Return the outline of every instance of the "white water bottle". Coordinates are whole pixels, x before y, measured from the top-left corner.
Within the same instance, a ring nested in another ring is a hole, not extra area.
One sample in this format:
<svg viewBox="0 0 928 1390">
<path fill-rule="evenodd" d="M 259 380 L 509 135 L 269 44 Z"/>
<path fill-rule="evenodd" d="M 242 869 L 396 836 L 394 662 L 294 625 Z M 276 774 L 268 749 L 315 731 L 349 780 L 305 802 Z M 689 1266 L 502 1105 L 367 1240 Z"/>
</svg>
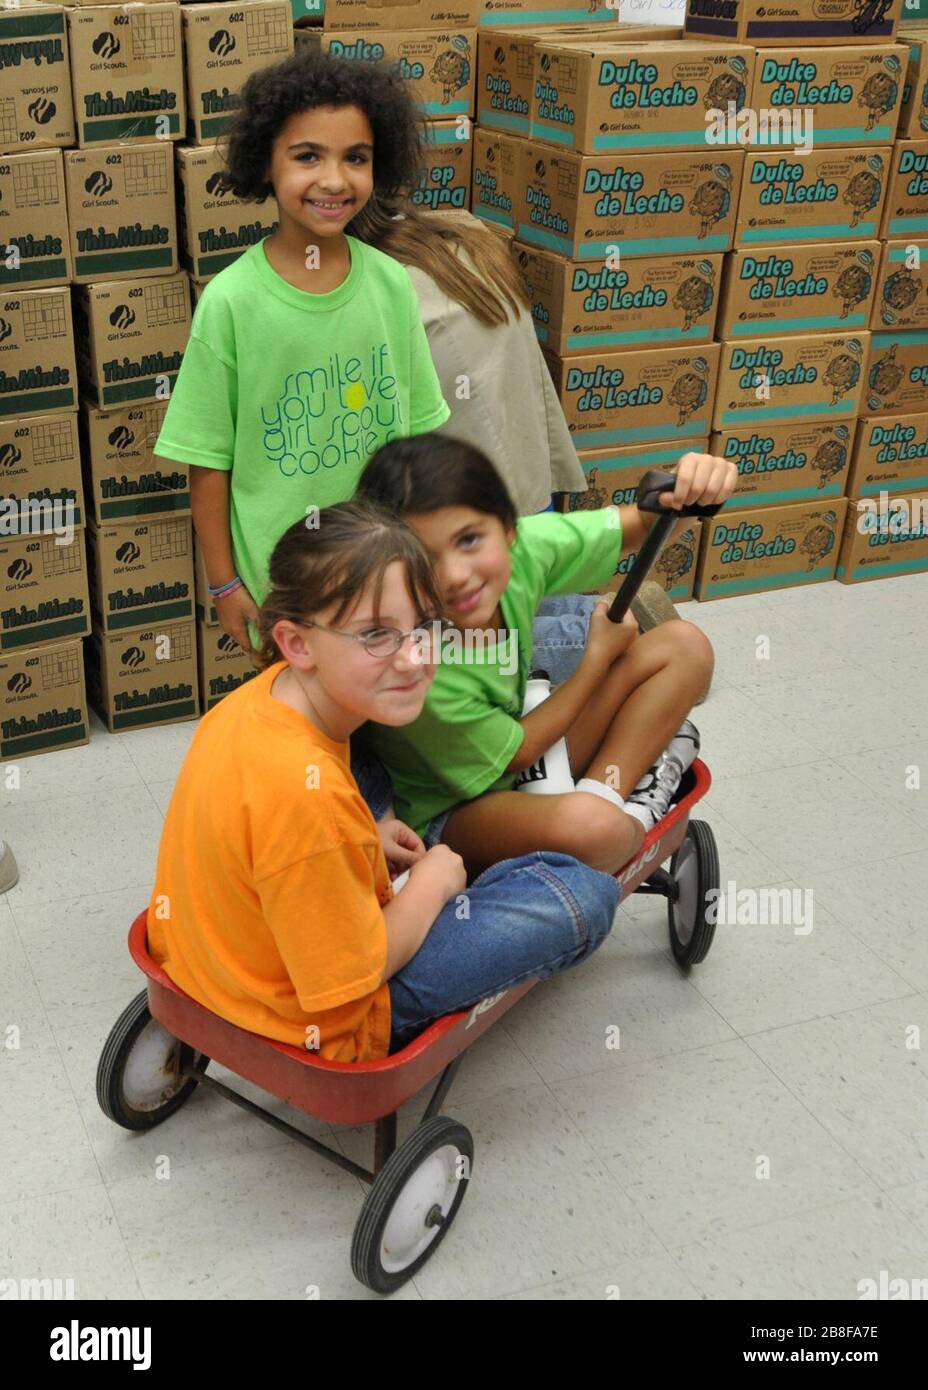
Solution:
<svg viewBox="0 0 928 1390">
<path fill-rule="evenodd" d="M 570 767 L 566 738 L 562 737 L 534 763 L 518 774 L 514 789 L 535 794 L 555 794 L 574 791 L 574 783 Z M 527 683 L 523 711 L 523 717 L 539 706 L 551 694 L 551 684 L 545 671 L 533 671 Z"/>
</svg>

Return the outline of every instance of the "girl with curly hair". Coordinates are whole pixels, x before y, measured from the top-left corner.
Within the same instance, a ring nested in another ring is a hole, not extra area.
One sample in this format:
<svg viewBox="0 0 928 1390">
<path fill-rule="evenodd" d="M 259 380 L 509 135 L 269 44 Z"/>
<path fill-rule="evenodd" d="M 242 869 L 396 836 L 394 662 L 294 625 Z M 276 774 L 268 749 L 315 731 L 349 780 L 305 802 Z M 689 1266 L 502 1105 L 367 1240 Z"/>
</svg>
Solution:
<svg viewBox="0 0 928 1390">
<path fill-rule="evenodd" d="M 181 369 L 156 446 L 159 457 L 189 467 L 192 515 L 221 626 L 247 651 L 268 585 L 268 562 L 277 539 L 298 519 L 314 525 L 322 508 L 349 499 L 368 457 L 387 440 L 434 429 L 450 418 L 429 349 L 415 292 L 405 267 L 357 234 L 368 208 L 397 200 L 416 185 L 420 161 L 420 119 L 403 80 L 382 66 L 298 53 L 253 75 L 246 84 L 227 146 L 227 185 L 241 198 L 278 200 L 279 228 L 214 277 L 200 297 Z"/>
</svg>

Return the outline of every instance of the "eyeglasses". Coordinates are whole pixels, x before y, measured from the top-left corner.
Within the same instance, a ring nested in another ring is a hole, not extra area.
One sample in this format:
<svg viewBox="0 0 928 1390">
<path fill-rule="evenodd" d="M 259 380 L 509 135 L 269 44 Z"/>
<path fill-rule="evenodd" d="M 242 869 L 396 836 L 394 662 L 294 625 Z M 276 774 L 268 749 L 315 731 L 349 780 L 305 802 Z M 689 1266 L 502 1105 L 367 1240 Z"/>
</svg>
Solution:
<svg viewBox="0 0 928 1390">
<path fill-rule="evenodd" d="M 395 655 L 409 637 L 414 637 L 419 659 L 424 663 L 428 658 L 428 644 L 431 639 L 439 643 L 441 635 L 454 626 L 447 618 L 431 615 L 423 618 L 415 628 L 405 633 L 391 627 L 380 627 L 358 634 L 342 630 L 306 619 L 301 625 L 316 628 L 348 638 L 361 644 L 369 655 L 377 659 L 383 659 Z M 427 629 L 432 628 L 431 634 Z"/>
</svg>

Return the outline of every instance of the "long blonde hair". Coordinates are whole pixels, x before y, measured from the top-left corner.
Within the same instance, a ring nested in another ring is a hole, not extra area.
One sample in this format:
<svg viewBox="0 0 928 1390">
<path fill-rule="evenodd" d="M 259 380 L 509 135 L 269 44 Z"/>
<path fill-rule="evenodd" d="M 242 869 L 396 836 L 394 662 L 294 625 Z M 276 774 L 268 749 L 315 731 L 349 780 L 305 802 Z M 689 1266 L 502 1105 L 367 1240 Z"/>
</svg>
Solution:
<svg viewBox="0 0 928 1390">
<path fill-rule="evenodd" d="M 429 274 L 445 293 L 489 327 L 504 325 L 510 318 L 531 307 L 524 284 L 504 242 L 488 229 L 443 213 L 424 212 L 409 201 L 389 206 L 373 195 L 348 228 L 353 235 L 404 264 L 413 266 Z M 458 247 L 464 250 L 479 273 L 457 254 Z"/>
</svg>

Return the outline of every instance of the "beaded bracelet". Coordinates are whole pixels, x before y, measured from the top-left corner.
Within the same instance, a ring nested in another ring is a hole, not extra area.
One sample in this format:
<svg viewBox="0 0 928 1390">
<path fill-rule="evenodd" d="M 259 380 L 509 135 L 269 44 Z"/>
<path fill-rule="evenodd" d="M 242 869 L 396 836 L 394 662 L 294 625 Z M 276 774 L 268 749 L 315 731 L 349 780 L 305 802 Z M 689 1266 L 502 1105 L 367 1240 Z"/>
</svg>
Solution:
<svg viewBox="0 0 928 1390">
<path fill-rule="evenodd" d="M 237 575 L 231 580 L 219 586 L 207 585 L 210 596 L 215 599 L 225 597 L 239 587 L 243 587 L 243 581 Z"/>
</svg>

